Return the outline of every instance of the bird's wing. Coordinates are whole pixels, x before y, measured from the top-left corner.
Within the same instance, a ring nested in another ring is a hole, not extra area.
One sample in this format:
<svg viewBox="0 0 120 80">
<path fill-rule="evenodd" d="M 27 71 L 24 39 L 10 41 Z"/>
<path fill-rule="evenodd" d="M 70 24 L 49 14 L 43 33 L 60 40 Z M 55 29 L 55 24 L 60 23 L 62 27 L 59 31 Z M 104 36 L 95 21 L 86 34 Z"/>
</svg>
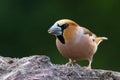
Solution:
<svg viewBox="0 0 120 80">
<path fill-rule="evenodd" d="M 96 35 L 86 28 L 82 27 L 84 32 L 84 34 L 86 34 L 94 38 L 96 37 Z"/>
<path fill-rule="evenodd" d="M 83 27 L 82 26 L 84 33 L 85 34 L 86 34 L 90 36 L 90 37 L 93 41 L 94 42 L 95 42 L 98 46 L 100 42 L 104 40 L 107 40 L 107 37 L 98 37 L 93 33 L 89 30 Z"/>
</svg>

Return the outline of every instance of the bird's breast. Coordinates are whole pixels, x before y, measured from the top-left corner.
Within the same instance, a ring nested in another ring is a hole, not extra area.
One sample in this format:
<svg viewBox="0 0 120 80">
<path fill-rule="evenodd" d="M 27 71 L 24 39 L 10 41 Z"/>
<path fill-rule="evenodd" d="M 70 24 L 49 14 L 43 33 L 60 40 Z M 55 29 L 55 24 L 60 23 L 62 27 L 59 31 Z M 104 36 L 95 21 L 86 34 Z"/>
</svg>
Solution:
<svg viewBox="0 0 120 80">
<path fill-rule="evenodd" d="M 85 35 L 87 36 L 82 36 L 81 38 L 77 38 L 77 37 L 70 41 L 71 42 L 65 42 L 67 43 L 63 44 L 57 39 L 56 40 L 56 45 L 61 54 L 66 57 L 69 58 L 76 60 L 77 59 L 81 59 L 82 60 L 90 58 L 96 51 L 97 47 L 89 37 L 90 36 Z"/>
</svg>

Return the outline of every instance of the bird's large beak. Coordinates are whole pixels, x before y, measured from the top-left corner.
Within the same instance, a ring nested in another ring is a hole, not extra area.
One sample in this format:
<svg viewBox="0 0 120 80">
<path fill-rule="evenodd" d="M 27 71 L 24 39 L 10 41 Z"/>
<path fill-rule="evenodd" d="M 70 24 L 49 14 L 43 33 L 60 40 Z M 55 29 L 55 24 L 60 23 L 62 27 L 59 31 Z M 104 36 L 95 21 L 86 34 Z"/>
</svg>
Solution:
<svg viewBox="0 0 120 80">
<path fill-rule="evenodd" d="M 49 34 L 53 34 L 53 35 L 57 36 L 62 34 L 62 30 L 61 32 L 62 29 L 56 25 L 54 24 L 48 31 Z"/>
</svg>

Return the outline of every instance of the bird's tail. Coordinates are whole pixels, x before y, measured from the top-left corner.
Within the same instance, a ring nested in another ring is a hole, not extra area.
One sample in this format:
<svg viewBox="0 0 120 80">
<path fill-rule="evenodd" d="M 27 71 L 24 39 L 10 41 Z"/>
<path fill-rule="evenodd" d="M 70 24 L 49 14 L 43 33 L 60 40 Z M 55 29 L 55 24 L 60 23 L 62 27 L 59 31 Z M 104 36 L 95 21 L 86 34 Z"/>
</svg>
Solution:
<svg viewBox="0 0 120 80">
<path fill-rule="evenodd" d="M 108 40 L 108 38 L 106 37 L 96 37 L 95 39 L 95 43 L 98 45 L 104 40 Z"/>
</svg>

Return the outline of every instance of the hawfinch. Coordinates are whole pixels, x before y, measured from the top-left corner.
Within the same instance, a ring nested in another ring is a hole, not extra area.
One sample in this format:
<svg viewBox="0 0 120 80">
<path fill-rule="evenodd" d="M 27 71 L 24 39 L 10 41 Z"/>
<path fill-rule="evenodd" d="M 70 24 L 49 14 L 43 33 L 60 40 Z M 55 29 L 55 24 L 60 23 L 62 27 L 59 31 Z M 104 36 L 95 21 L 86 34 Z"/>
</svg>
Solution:
<svg viewBox="0 0 120 80">
<path fill-rule="evenodd" d="M 89 30 L 83 27 L 82 27 L 75 22 L 71 20 L 67 19 L 63 19 L 61 20 L 60 20 L 54 23 L 54 24 L 48 31 L 49 34 L 52 34 L 56 36 L 56 45 L 58 49 L 59 52 L 65 57 L 69 58 L 69 62 L 65 64 L 68 65 L 73 64 L 74 61 L 79 60 L 88 60 L 89 62 L 88 66 L 84 67 L 87 69 L 91 69 L 91 65 L 93 57 L 93 56 L 95 53 L 97 49 L 97 48 L 101 41 L 106 40 L 108 39 L 105 37 L 98 37 L 93 33 Z"/>
</svg>

